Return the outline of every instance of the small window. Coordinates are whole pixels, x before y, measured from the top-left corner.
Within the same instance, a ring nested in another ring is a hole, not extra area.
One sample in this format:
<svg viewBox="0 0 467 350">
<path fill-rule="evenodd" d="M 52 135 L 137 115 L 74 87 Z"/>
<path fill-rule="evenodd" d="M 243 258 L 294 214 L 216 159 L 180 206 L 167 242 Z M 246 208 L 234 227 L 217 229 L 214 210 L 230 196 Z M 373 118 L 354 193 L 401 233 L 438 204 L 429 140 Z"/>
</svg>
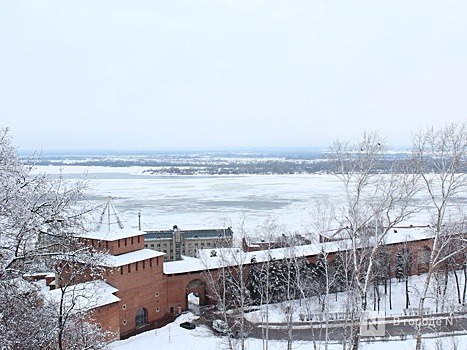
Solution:
<svg viewBox="0 0 467 350">
<path fill-rule="evenodd" d="M 137 313 L 135 319 L 136 328 L 139 328 L 144 326 L 147 325 L 147 320 L 148 316 L 147 311 L 145 308 L 141 308 Z"/>
<path fill-rule="evenodd" d="M 154 247 L 154 244 L 151 244 L 151 247 Z"/>
<path fill-rule="evenodd" d="M 136 262 L 135 265 L 135 270 L 138 271 L 138 262 Z"/>
<path fill-rule="evenodd" d="M 125 238 L 125 246 L 127 246 L 127 238 Z"/>
<path fill-rule="evenodd" d="M 134 242 L 133 240 L 133 237 L 131 237 L 131 242 L 132 246 Z"/>
<path fill-rule="evenodd" d="M 157 243 L 157 247 L 160 247 L 162 245 L 158 244 Z"/>
<path fill-rule="evenodd" d="M 123 265 L 122 267 L 121 265 L 120 270 L 121 275 L 123 275 Z"/>
<path fill-rule="evenodd" d="M 128 264 L 128 273 L 131 273 L 131 264 Z"/>
<path fill-rule="evenodd" d="M 143 246 L 146 248 L 149 246 L 146 244 Z"/>
<path fill-rule="evenodd" d="M 150 260 L 149 258 L 150 267 L 152 267 L 152 259 L 153 261 L 152 257 Z"/>
<path fill-rule="evenodd" d="M 118 248 L 120 248 L 120 238 L 118 241 Z"/>
<path fill-rule="evenodd" d="M 142 264 L 143 269 L 145 269 L 145 259 L 144 261 L 143 259 Z"/>
</svg>

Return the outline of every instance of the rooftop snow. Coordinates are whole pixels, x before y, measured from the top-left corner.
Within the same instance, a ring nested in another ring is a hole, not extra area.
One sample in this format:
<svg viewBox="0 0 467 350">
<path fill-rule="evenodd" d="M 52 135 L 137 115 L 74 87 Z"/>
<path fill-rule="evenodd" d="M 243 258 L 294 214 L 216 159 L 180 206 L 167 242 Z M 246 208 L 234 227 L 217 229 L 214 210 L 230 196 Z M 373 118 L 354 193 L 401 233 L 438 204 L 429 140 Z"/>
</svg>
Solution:
<svg viewBox="0 0 467 350">
<path fill-rule="evenodd" d="M 110 256 L 106 259 L 106 263 L 102 264 L 105 266 L 112 267 L 118 267 L 141 261 L 152 258 L 159 257 L 165 255 L 165 253 L 149 249 L 142 249 L 136 251 L 115 256 Z"/>
<path fill-rule="evenodd" d="M 110 196 L 108 200 L 103 207 L 99 217 L 99 219 L 95 228 L 89 232 L 80 236 L 87 238 L 99 240 L 110 241 L 132 237 L 145 234 L 145 233 L 132 228 L 125 228 L 123 222 L 120 218 L 119 214 L 116 209 L 112 203 Z"/>
<path fill-rule="evenodd" d="M 326 253 L 331 253 L 346 249 L 347 241 L 336 241 L 334 242 L 319 243 L 308 245 L 304 245 L 292 247 L 271 249 L 252 252 L 244 252 L 239 248 L 222 248 L 216 249 L 216 256 L 211 256 L 212 249 L 198 250 L 199 258 L 192 258 L 183 256 L 183 260 L 166 262 L 164 264 L 164 274 L 175 274 L 199 271 L 243 264 L 251 264 L 252 261 L 259 262 L 265 262 L 270 258 L 279 260 L 289 257 L 297 257 L 318 255 L 322 250 Z M 420 226 L 412 227 L 409 226 L 405 227 L 397 227 L 389 232 L 385 240 L 385 244 L 390 244 L 421 240 L 430 238 L 433 234 L 429 226 Z"/>
<path fill-rule="evenodd" d="M 100 279 L 92 281 L 82 283 L 68 287 L 65 292 L 65 301 L 66 305 L 74 304 L 73 309 L 74 312 L 85 311 L 120 301 L 120 298 L 114 295 L 118 290 Z M 54 289 L 49 294 L 51 301 L 59 302 L 63 292 L 59 289 Z"/>
<path fill-rule="evenodd" d="M 102 232 L 103 231 L 96 231 L 87 233 L 79 236 L 81 237 L 91 239 L 106 241 L 115 241 L 119 239 L 134 237 L 139 235 L 143 235 L 143 231 L 138 231 L 135 229 L 122 229 L 118 230 L 114 230 Z"/>
</svg>

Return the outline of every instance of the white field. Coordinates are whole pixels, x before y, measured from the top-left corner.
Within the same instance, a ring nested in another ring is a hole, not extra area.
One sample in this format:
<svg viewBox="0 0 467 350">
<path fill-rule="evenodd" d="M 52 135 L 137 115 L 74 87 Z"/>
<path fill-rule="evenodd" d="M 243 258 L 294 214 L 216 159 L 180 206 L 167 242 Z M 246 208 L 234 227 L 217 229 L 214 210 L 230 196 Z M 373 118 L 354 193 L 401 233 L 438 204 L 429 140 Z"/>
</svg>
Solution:
<svg viewBox="0 0 467 350">
<path fill-rule="evenodd" d="M 315 199 L 329 196 L 337 203 L 342 192 L 341 185 L 335 177 L 330 175 L 273 175 L 217 176 L 165 176 L 142 174 L 148 168 L 138 167 L 127 167 L 39 166 L 34 171 L 55 174 L 63 173 L 66 178 L 74 179 L 83 177 L 89 180 L 91 187 L 88 196 L 92 203 L 103 204 L 109 196 L 113 198 L 113 202 L 128 226 L 138 227 L 138 214 L 140 210 L 143 229 L 169 229 L 176 224 L 182 229 L 213 228 L 221 228 L 225 226 L 233 226 L 234 232 L 238 232 L 241 213 L 246 214 L 245 227 L 248 234 L 254 234 L 255 228 L 269 218 L 274 218 L 289 231 L 309 232 L 309 224 L 312 220 L 309 209 Z M 427 214 L 410 219 L 411 224 L 427 224 Z"/>
</svg>

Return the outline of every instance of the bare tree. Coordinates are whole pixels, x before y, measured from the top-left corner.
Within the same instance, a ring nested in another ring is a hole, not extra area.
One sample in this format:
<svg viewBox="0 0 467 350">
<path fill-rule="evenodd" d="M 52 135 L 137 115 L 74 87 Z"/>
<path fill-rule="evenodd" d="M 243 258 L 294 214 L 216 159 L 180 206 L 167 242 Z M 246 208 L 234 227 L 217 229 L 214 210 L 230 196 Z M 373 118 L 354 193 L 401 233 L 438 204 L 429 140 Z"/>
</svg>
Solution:
<svg viewBox="0 0 467 350">
<path fill-rule="evenodd" d="M 430 283 L 436 271 L 452 257 L 463 252 L 455 251 L 445 254 L 452 241 L 464 241 L 465 228 L 461 218 L 453 214 L 453 204 L 459 205 L 462 203 L 456 203 L 457 196 L 467 189 L 467 123 L 452 123 L 438 129 L 430 128 L 413 134 L 412 160 L 415 170 L 420 176 L 429 199 L 431 210 L 433 237 L 427 272 L 418 306 L 419 317 L 416 338 L 416 350 L 420 350 L 422 346 L 423 310 Z M 464 244 L 457 245 L 464 249 Z"/>
<path fill-rule="evenodd" d="M 417 190 L 415 178 L 395 165 L 390 169 L 382 169 L 380 162 L 386 153 L 385 142 L 378 133 L 374 132 L 369 133 L 365 132 L 361 141 L 354 145 L 348 142 L 335 141 L 331 149 L 330 157 L 334 167 L 334 173 L 342 183 L 344 191 L 344 196 L 340 210 L 340 225 L 347 230 L 348 249 L 351 254 L 353 270 L 351 286 L 357 298 L 355 302 L 356 312 L 350 340 L 352 350 L 358 349 L 361 335 L 360 330 L 361 322 L 367 309 L 367 297 L 369 285 L 372 280 L 373 267 L 379 246 L 384 243 L 385 238 L 390 230 L 397 224 L 406 219 L 416 210 L 410 206 L 411 201 Z"/>
</svg>

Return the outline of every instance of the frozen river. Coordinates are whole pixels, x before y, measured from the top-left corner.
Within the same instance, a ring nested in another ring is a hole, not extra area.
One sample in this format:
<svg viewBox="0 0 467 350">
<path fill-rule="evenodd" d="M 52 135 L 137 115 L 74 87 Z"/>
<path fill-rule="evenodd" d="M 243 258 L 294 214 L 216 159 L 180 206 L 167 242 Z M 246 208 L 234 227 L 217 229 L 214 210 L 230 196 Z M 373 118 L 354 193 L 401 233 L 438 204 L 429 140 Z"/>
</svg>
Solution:
<svg viewBox="0 0 467 350">
<path fill-rule="evenodd" d="M 104 204 L 109 196 L 113 198 L 113 202 L 127 226 L 138 227 L 138 213 L 141 212 L 142 229 L 153 229 L 157 230 L 168 229 L 176 224 L 182 229 L 217 228 L 232 226 L 234 231 L 238 232 L 241 213 L 244 213 L 247 233 L 254 234 L 256 227 L 268 219 L 274 218 L 289 231 L 307 232 L 311 221 L 310 208 L 315 199 L 329 196 L 337 203 L 342 192 L 341 185 L 333 175 L 266 175 L 222 176 L 171 176 L 149 175 L 142 172 L 148 168 L 138 167 L 97 167 L 69 166 L 64 167 L 40 166 L 34 171 L 58 174 L 62 171 L 66 178 L 75 179 L 84 177 L 89 180 L 91 187 L 88 193 L 89 200 L 96 204 Z M 412 220 L 412 224 L 427 224 L 426 215 L 424 220 L 419 217 Z"/>
<path fill-rule="evenodd" d="M 169 176 L 147 175 L 142 172 L 147 168 L 135 167 L 126 167 L 120 168 L 67 166 L 69 167 L 39 166 L 36 171 L 57 174 L 62 171 L 66 178 L 75 179 L 84 177 L 90 181 L 91 188 L 87 196 L 92 203 L 104 203 L 110 195 L 114 204 L 128 224 L 135 227 L 138 225 L 138 212 L 141 211 L 143 229 L 167 229 L 176 224 L 181 228 L 189 229 L 222 227 L 225 221 L 234 228 L 238 227 L 241 213 L 245 214 L 245 227 L 251 232 L 268 218 L 274 218 L 289 229 L 303 231 L 309 222 L 309 206 L 313 199 L 324 195 L 335 196 L 339 195 L 339 184 L 334 177 L 327 175 L 276 175 L 220 176 Z"/>
</svg>

